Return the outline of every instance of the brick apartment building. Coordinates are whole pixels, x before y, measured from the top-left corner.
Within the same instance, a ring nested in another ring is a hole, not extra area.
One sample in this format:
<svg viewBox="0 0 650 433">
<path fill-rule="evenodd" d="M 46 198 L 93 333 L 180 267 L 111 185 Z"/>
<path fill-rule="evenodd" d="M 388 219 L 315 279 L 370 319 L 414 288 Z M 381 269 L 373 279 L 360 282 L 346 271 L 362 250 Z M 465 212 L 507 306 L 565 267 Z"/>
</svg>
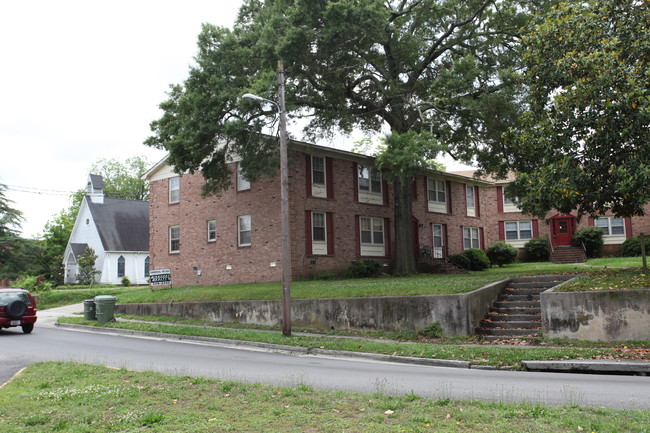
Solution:
<svg viewBox="0 0 650 433">
<path fill-rule="evenodd" d="M 235 283 L 277 281 L 281 279 L 280 177 L 249 182 L 238 174 L 238 162 L 232 162 L 233 176 L 232 187 L 218 196 L 202 198 L 200 193 L 204 178 L 199 174 L 178 176 L 163 159 L 144 175 L 150 182 L 150 252 L 152 269 L 171 269 L 173 285 L 215 285 Z M 360 154 L 298 142 L 290 142 L 289 193 L 292 269 L 293 277 L 330 271 L 344 272 L 353 261 L 368 258 L 376 259 L 390 269 L 393 256 L 393 188 L 374 167 L 374 159 Z M 524 215 L 503 195 L 503 187 L 508 183 L 478 180 L 468 174 L 427 171 L 417 177 L 412 188 L 413 207 L 414 253 L 440 258 L 471 248 L 485 249 L 497 240 L 505 240 L 520 249 L 531 238 L 549 236 L 554 246 L 569 245 L 576 229 L 589 224 L 604 227 L 606 252 L 615 252 L 626 238 L 642 232 L 650 234 L 650 218 L 618 219 L 609 216 L 597 219 L 583 218 L 579 223 L 574 216 L 549 214 L 544 221 Z"/>
</svg>

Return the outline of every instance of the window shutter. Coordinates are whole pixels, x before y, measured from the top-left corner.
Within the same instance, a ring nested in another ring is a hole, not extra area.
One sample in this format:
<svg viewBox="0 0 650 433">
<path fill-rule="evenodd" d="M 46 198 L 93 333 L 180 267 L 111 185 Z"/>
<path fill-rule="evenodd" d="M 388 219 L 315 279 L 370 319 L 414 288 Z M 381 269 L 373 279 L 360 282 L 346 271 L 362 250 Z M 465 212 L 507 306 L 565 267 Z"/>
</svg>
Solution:
<svg viewBox="0 0 650 433">
<path fill-rule="evenodd" d="M 503 213 L 504 209 L 504 204 L 503 187 L 499 186 L 496 188 L 497 194 L 497 210 L 499 213 Z"/>
<path fill-rule="evenodd" d="M 480 249 L 485 249 L 484 234 L 484 228 L 480 227 L 482 228 L 479 228 L 479 243 Z"/>
<path fill-rule="evenodd" d="M 499 221 L 498 224 L 499 239 L 500 241 L 504 241 L 505 239 L 505 226 L 504 221 Z"/>
<path fill-rule="evenodd" d="M 428 193 L 428 177 L 424 177 L 424 193 L 423 197 L 424 197 L 423 201 L 424 205 L 424 209 L 428 212 L 428 202 L 429 198 Z"/>
<path fill-rule="evenodd" d="M 412 201 L 417 201 L 418 194 L 417 193 L 417 177 L 412 181 L 411 186 L 411 193 Z"/>
<path fill-rule="evenodd" d="M 326 221 L 327 243 L 327 255 L 334 255 L 334 233 L 333 214 L 329 211 L 326 215 Z"/>
<path fill-rule="evenodd" d="M 451 181 L 446 181 L 446 189 L 447 209 L 447 213 L 451 215 L 452 213 L 452 202 L 451 185 Z"/>
<path fill-rule="evenodd" d="M 358 179 L 359 174 L 358 169 L 358 164 L 355 162 L 353 162 L 352 165 L 353 178 L 354 202 L 357 203 L 359 202 Z"/>
<path fill-rule="evenodd" d="M 633 236 L 632 223 L 632 221 L 630 217 L 625 217 L 624 220 L 626 234 L 626 238 L 629 238 Z"/>
<path fill-rule="evenodd" d="M 384 206 L 388 206 L 389 202 L 388 186 L 388 182 L 384 179 L 382 177 L 382 184 L 381 182 L 382 187 L 383 203 Z"/>
<path fill-rule="evenodd" d="M 357 256 L 361 255 L 360 234 L 360 220 L 358 215 L 355 215 L 355 252 Z"/>
<path fill-rule="evenodd" d="M 306 196 L 311 198 L 312 194 L 312 156 L 306 153 L 305 158 L 305 168 L 306 190 Z"/>
<path fill-rule="evenodd" d="M 475 186 L 474 188 L 475 194 L 475 207 L 476 217 L 479 218 L 480 216 L 480 203 L 479 190 L 479 186 Z"/>
<path fill-rule="evenodd" d="M 391 243 L 390 239 L 391 239 L 390 223 L 390 219 L 388 218 L 384 218 L 384 240 L 385 256 L 387 257 L 391 257 Z"/>
<path fill-rule="evenodd" d="M 310 255 L 313 253 L 312 242 L 312 215 L 311 211 L 305 211 L 305 234 L 306 248 L 306 252 L 305 250 L 306 255 Z"/>
<path fill-rule="evenodd" d="M 448 233 L 447 224 L 441 224 L 442 228 L 443 244 L 443 257 L 447 257 L 448 255 Z"/>
<path fill-rule="evenodd" d="M 538 238 L 539 236 L 539 222 L 537 219 L 533 219 L 535 220 L 532 220 L 532 230 L 533 238 Z"/>
<path fill-rule="evenodd" d="M 465 249 L 464 238 L 464 226 L 461 225 L 460 228 L 460 234 L 461 246 L 461 250 L 459 251 L 463 251 Z"/>
<path fill-rule="evenodd" d="M 325 162 L 326 160 L 326 179 L 327 199 L 334 199 L 333 171 L 333 163 L 332 158 L 326 157 Z"/>
<path fill-rule="evenodd" d="M 592 217 L 588 217 L 588 226 L 594 226 L 595 224 L 595 219 Z"/>
</svg>

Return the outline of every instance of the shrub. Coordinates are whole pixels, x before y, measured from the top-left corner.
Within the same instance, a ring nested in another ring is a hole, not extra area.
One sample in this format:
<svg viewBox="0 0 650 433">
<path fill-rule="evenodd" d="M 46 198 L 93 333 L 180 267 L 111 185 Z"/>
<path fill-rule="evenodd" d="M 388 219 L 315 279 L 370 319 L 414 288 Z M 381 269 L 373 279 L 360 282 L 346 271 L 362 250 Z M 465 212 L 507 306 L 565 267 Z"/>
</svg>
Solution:
<svg viewBox="0 0 650 433">
<path fill-rule="evenodd" d="M 465 269 L 478 271 L 488 269 L 490 266 L 490 261 L 485 252 L 479 249 L 468 249 L 460 253 L 448 257 L 450 261 L 458 266 Z"/>
<path fill-rule="evenodd" d="M 128 287 L 132 284 L 127 276 L 123 276 L 121 280 L 121 283 L 123 287 Z"/>
<path fill-rule="evenodd" d="M 418 330 L 418 334 L 426 337 L 433 338 L 439 338 L 443 337 L 443 330 L 440 322 L 433 322 L 425 328 L 419 331 Z"/>
<path fill-rule="evenodd" d="M 31 292 L 44 292 L 48 291 L 52 289 L 52 284 L 46 281 L 42 275 L 37 276 L 33 276 L 21 277 L 11 283 L 11 287 L 22 288 Z"/>
<path fill-rule="evenodd" d="M 548 238 L 544 237 L 542 238 L 532 239 L 526 243 L 524 247 L 526 255 L 526 260 L 532 262 L 548 261 L 549 259 Z"/>
<path fill-rule="evenodd" d="M 489 247 L 486 253 L 492 265 L 497 265 L 500 267 L 504 266 L 504 265 L 513 263 L 517 260 L 518 254 L 518 249 L 507 243 L 502 241 L 498 241 L 500 242 L 496 242 Z"/>
<path fill-rule="evenodd" d="M 604 244 L 603 237 L 603 230 L 599 227 L 591 226 L 593 227 L 584 227 L 578 230 L 575 234 L 572 240 L 578 245 L 583 244 L 588 257 L 595 257 L 599 254 L 600 250 Z"/>
<path fill-rule="evenodd" d="M 361 278 L 379 276 L 381 269 L 381 265 L 380 261 L 367 259 L 353 262 L 348 269 L 347 275 L 352 278 Z"/>
<path fill-rule="evenodd" d="M 625 240 L 621 248 L 621 256 L 626 257 L 634 257 L 641 256 L 641 243 L 639 237 L 632 237 Z M 645 234 L 644 239 L 645 247 L 646 251 L 646 255 L 650 255 L 650 236 Z"/>
</svg>

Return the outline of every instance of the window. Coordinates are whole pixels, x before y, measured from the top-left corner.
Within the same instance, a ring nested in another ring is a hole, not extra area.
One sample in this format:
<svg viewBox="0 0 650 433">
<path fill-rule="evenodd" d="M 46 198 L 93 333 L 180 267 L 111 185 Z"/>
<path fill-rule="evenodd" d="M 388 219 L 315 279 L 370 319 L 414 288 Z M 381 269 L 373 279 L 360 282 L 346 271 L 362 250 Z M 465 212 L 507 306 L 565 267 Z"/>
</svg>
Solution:
<svg viewBox="0 0 650 433">
<path fill-rule="evenodd" d="M 247 180 L 243 174 L 240 163 L 237 163 L 237 190 L 239 191 L 250 190 L 251 185 L 249 181 Z"/>
<path fill-rule="evenodd" d="M 315 243 L 326 243 L 326 226 L 325 213 L 319 212 L 312 212 L 312 241 Z"/>
<path fill-rule="evenodd" d="M 466 200 L 467 216 L 476 217 L 476 209 L 475 190 L 474 186 L 470 185 L 466 185 Z"/>
<path fill-rule="evenodd" d="M 325 172 L 325 158 L 317 156 L 312 156 L 312 184 L 324 186 L 326 181 Z"/>
<path fill-rule="evenodd" d="M 443 224 L 432 224 L 433 240 L 433 258 L 444 258 L 444 245 Z"/>
<path fill-rule="evenodd" d="M 169 229 L 169 253 L 178 253 L 180 250 L 180 226 L 170 226 Z"/>
<path fill-rule="evenodd" d="M 145 277 L 149 277 L 150 275 L 150 258 L 151 257 L 147 256 L 144 261 L 144 275 Z"/>
<path fill-rule="evenodd" d="M 180 178 L 178 177 L 174 177 L 169 179 L 169 203 L 178 203 L 180 200 Z"/>
<path fill-rule="evenodd" d="M 377 194 L 381 194 L 382 190 L 381 185 L 381 177 L 379 171 L 375 168 L 371 168 L 359 165 L 359 174 L 358 179 L 359 191 L 362 192 Z"/>
<path fill-rule="evenodd" d="M 124 277 L 125 275 L 125 259 L 122 255 L 118 258 L 117 263 L 117 277 Z"/>
<path fill-rule="evenodd" d="M 238 216 L 238 246 L 251 246 L 251 215 L 246 215 L 244 216 Z"/>
<path fill-rule="evenodd" d="M 427 179 L 428 185 L 428 201 L 432 202 L 436 202 L 446 204 L 446 187 L 445 182 L 441 180 L 431 179 Z"/>
<path fill-rule="evenodd" d="M 532 239 L 533 234 L 532 231 L 532 221 L 510 221 L 504 223 L 505 231 L 505 240 L 508 241 L 523 240 L 527 240 Z"/>
<path fill-rule="evenodd" d="M 363 256 L 385 256 L 384 218 L 364 217 L 359 217 L 360 239 L 360 254 Z"/>
<path fill-rule="evenodd" d="M 625 236 L 625 224 L 623 218 L 611 217 L 600 217 L 595 219 L 595 225 L 603 230 L 605 236 Z"/>
<path fill-rule="evenodd" d="M 211 220 L 207 222 L 207 241 L 210 242 L 215 242 L 217 237 L 216 226 L 216 222 L 215 220 Z"/>
<path fill-rule="evenodd" d="M 463 230 L 464 245 L 464 249 L 471 249 L 469 248 L 480 249 L 479 229 L 475 227 L 464 227 Z"/>
</svg>

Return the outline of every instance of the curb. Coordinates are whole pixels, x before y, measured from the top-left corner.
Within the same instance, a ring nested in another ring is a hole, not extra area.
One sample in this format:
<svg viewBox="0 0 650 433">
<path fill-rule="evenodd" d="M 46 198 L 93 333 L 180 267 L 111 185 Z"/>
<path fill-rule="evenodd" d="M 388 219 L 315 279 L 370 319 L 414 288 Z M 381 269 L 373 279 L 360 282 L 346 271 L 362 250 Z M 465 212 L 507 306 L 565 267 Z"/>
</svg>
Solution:
<svg viewBox="0 0 650 433">
<path fill-rule="evenodd" d="M 227 339 L 151 332 L 125 329 L 107 328 L 73 324 L 57 323 L 54 325 L 61 328 L 82 330 L 106 334 L 127 335 L 134 335 L 161 338 L 169 340 L 188 341 L 197 341 L 220 344 L 229 347 L 254 347 L 284 353 L 308 355 L 319 355 L 335 357 L 360 358 L 387 362 L 417 365 L 459 368 L 476 368 L 477 366 L 472 367 L 470 361 L 465 361 L 406 357 L 391 355 L 324 349 L 317 348 L 311 349 L 301 347 Z M 497 369 L 499 368 L 481 365 L 481 369 Z"/>
<path fill-rule="evenodd" d="M 318 355 L 343 358 L 355 358 L 402 364 L 471 369 L 480 370 L 498 370 L 503 371 L 513 370 L 511 366 L 501 367 L 485 365 L 473 365 L 468 361 L 422 358 L 371 353 L 315 348 L 311 349 L 295 346 L 208 337 L 194 336 L 125 329 L 99 327 L 56 322 L 55 326 L 62 328 L 81 330 L 105 334 L 128 335 L 149 337 L 180 341 L 194 341 L 218 344 L 226 347 L 237 348 L 252 348 L 268 350 L 280 353 L 304 355 Z M 521 365 L 526 371 L 537 372 L 612 374 L 650 376 L 650 362 L 620 359 L 618 360 L 578 360 L 556 361 L 521 361 Z"/>
</svg>

